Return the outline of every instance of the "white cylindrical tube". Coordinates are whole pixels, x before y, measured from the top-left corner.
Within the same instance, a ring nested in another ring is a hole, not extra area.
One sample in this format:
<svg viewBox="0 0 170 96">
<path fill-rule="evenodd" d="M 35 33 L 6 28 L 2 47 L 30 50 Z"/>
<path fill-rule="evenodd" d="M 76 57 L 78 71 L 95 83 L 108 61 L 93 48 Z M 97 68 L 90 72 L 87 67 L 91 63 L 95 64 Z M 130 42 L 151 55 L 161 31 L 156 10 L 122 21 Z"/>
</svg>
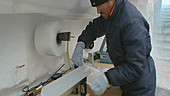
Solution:
<svg viewBox="0 0 170 96">
<path fill-rule="evenodd" d="M 57 35 L 60 31 L 60 26 L 62 25 L 60 25 L 56 22 L 45 22 L 40 24 L 39 24 L 36 29 L 35 36 L 35 46 L 37 51 L 40 55 L 47 56 L 61 56 L 63 53 L 65 48 L 65 44 L 61 41 L 60 43 L 57 43 Z"/>
</svg>

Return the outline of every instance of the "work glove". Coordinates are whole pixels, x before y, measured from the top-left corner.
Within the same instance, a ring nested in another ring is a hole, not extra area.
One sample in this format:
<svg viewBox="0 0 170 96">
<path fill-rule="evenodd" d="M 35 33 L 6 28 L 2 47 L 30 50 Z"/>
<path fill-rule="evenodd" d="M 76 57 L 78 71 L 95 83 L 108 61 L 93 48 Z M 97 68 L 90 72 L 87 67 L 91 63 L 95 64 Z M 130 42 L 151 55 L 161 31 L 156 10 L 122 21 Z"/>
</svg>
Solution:
<svg viewBox="0 0 170 96">
<path fill-rule="evenodd" d="M 84 42 L 81 42 L 81 41 L 77 43 L 74 51 L 72 57 L 72 62 L 77 66 L 82 66 L 83 64 L 83 50 L 85 47 L 85 46 Z"/>
<path fill-rule="evenodd" d="M 96 72 L 87 77 L 88 79 L 87 83 L 95 95 L 102 95 L 106 90 L 106 89 L 110 87 L 111 85 L 110 86 L 107 78 L 104 73 L 104 71 L 99 71 L 101 72 L 97 71 L 99 72 L 96 71 Z"/>
</svg>

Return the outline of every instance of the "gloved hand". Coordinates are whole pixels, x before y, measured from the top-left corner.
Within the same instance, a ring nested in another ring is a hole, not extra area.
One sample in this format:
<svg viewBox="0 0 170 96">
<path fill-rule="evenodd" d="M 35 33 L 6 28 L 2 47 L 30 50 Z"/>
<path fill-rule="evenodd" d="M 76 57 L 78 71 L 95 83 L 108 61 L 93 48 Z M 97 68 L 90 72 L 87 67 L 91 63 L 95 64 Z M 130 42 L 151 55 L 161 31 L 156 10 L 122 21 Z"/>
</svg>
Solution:
<svg viewBox="0 0 170 96">
<path fill-rule="evenodd" d="M 87 84 L 88 84 L 95 95 L 102 95 L 106 90 L 106 89 L 110 87 L 108 80 L 104 73 L 105 72 L 99 72 L 101 73 L 96 73 L 92 75 L 92 79 L 90 80 L 94 80 L 89 82 L 91 83 L 87 82 Z M 97 78 L 94 78 L 95 75 L 98 75 Z"/>
<path fill-rule="evenodd" d="M 83 64 L 83 50 L 85 47 L 85 46 L 84 42 L 81 42 L 81 41 L 77 43 L 74 51 L 72 57 L 72 61 L 75 65 L 80 66 L 84 65 Z"/>
</svg>

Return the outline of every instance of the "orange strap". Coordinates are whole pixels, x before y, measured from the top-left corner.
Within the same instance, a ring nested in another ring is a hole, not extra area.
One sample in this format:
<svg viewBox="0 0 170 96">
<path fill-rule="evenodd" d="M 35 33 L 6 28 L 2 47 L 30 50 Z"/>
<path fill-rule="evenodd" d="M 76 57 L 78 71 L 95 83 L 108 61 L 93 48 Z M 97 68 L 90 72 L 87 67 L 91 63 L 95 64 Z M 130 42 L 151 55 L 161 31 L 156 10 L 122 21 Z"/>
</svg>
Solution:
<svg viewBox="0 0 170 96">
<path fill-rule="evenodd" d="M 111 12 L 110 13 L 110 17 L 112 15 L 115 9 L 116 5 L 116 0 L 115 3 Z"/>
</svg>

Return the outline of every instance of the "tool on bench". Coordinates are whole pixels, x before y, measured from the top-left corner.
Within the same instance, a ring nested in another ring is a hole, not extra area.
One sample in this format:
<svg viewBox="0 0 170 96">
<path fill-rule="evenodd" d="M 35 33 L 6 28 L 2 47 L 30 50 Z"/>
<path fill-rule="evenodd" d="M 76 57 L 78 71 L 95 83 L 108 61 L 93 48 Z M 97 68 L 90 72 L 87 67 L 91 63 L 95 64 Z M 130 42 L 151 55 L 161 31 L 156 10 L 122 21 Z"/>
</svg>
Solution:
<svg viewBox="0 0 170 96">
<path fill-rule="evenodd" d="M 24 87 L 22 90 L 23 92 L 26 92 L 24 95 L 24 96 L 35 96 L 41 93 L 41 91 L 43 87 L 46 86 L 48 83 L 50 83 L 51 81 L 53 81 L 61 77 L 62 76 L 62 73 L 58 73 L 62 67 L 63 68 L 65 64 L 62 64 L 57 70 L 54 74 L 52 74 L 52 76 L 44 82 L 42 82 L 36 86 L 30 89 L 29 89 L 29 86 Z M 29 92 L 31 92 L 30 94 Z M 28 94 L 29 93 L 29 94 Z"/>
</svg>

